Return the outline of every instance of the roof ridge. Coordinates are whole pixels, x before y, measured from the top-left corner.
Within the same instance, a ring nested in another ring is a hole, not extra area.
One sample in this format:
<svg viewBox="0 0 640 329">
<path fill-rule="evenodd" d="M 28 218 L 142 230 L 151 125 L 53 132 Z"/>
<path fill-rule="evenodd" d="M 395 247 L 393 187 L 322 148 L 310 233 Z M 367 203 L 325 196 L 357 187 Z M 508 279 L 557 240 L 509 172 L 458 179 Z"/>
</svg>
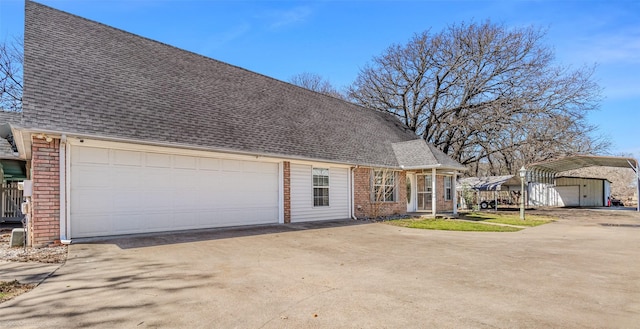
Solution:
<svg viewBox="0 0 640 329">
<path fill-rule="evenodd" d="M 28 0 L 25 10 L 25 47 L 28 59 L 25 63 L 25 80 L 30 92 L 26 94 L 25 118 L 32 128 L 98 138 L 134 141 L 216 150 L 233 150 L 249 154 L 268 154 L 292 158 L 325 160 L 343 163 L 367 164 L 396 167 L 398 162 L 391 144 L 400 141 L 414 141 L 402 147 L 408 153 L 412 145 L 423 154 L 431 154 L 428 147 L 416 145 L 421 139 L 398 118 L 387 111 L 370 108 L 312 90 L 231 64 Z"/>
<path fill-rule="evenodd" d="M 254 74 L 259 75 L 270 80 L 290 85 L 308 92 L 338 100 L 358 107 L 365 110 L 383 113 L 387 114 L 397 120 L 391 113 L 371 108 L 340 98 L 336 97 L 316 91 L 297 85 L 293 83 L 278 79 L 259 72 L 253 71 L 243 67 L 222 61 L 190 50 L 185 49 L 135 33 L 94 20 L 84 17 L 62 10 L 31 0 L 24 0 L 27 2 L 66 14 L 82 20 L 88 22 L 100 25 L 109 29 L 117 31 L 165 46 L 172 48 L 179 51 L 195 55 L 210 61 L 213 61 L 220 64 L 238 69 Z"/>
</svg>

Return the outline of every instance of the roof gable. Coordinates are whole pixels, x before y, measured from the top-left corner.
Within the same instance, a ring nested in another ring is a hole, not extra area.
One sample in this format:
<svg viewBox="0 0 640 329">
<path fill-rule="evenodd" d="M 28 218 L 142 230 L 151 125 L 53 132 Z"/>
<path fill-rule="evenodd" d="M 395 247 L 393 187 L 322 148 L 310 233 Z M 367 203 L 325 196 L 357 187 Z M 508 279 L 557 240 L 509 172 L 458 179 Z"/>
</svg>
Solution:
<svg viewBox="0 0 640 329">
<path fill-rule="evenodd" d="M 24 125 L 28 128 L 44 129 L 72 134 L 227 151 L 380 166 L 399 166 L 391 144 L 418 139 L 415 134 L 390 115 L 317 93 L 234 66 L 32 2 L 27 0 L 25 17 L 24 110 Z"/>
</svg>

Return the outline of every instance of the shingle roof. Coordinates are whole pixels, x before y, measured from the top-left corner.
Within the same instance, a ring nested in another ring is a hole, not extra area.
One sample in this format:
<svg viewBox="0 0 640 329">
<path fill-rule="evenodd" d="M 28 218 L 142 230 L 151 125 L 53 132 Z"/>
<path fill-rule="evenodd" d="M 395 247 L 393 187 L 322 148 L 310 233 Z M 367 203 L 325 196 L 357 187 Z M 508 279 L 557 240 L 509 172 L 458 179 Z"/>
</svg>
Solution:
<svg viewBox="0 0 640 329">
<path fill-rule="evenodd" d="M 416 140 L 394 143 L 392 145 L 398 164 L 406 169 L 412 169 L 438 166 L 448 168 L 465 170 L 465 168 L 436 148 L 421 139 L 416 139 Z"/>
<path fill-rule="evenodd" d="M 12 112 L 0 111 L 0 159 L 20 159 L 16 151 L 15 153 L 11 144 L 8 139 L 12 140 L 10 124 L 15 124 L 20 125 L 22 118 L 22 113 L 18 112 Z"/>
<path fill-rule="evenodd" d="M 257 154 L 303 158 L 364 165 L 399 166 L 392 144 L 418 139 L 415 134 L 390 115 L 317 93 L 240 68 L 32 2 L 27 0 L 25 19 L 24 102 L 24 127 L 82 135 L 129 139 L 137 141 Z"/>
<path fill-rule="evenodd" d="M 1 111 L 0 109 L 0 125 L 3 124 L 9 123 L 10 124 L 18 124 L 21 122 L 22 118 L 22 113 L 18 112 L 6 111 Z"/>
</svg>

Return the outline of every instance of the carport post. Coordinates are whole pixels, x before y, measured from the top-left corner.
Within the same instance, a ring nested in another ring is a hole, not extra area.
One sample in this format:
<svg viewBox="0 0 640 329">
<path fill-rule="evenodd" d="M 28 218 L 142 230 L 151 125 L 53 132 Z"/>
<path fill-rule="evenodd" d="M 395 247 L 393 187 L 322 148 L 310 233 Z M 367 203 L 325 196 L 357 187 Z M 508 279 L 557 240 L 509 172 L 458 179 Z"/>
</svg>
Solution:
<svg viewBox="0 0 640 329">
<path fill-rule="evenodd" d="M 527 170 L 523 165 L 519 171 L 519 174 L 521 182 L 521 186 L 520 205 L 520 218 L 521 220 L 525 220 L 525 212 L 524 191 L 524 182 L 526 175 Z"/>
<path fill-rule="evenodd" d="M 637 211 L 640 212 L 640 166 L 638 160 L 639 159 L 634 159 L 635 161 L 635 168 L 633 164 L 630 160 L 627 160 L 627 162 L 634 171 L 635 171 L 636 175 L 636 185 L 637 189 L 636 193 L 637 199 L 636 198 L 637 207 Z"/>
</svg>

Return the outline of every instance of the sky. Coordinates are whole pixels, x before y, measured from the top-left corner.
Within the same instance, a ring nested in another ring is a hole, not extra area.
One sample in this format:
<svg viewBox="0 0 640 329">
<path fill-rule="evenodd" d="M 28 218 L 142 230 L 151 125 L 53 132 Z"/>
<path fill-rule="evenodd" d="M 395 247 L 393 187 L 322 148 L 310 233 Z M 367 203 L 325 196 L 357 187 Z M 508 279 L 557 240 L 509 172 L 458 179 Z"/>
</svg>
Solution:
<svg viewBox="0 0 640 329">
<path fill-rule="evenodd" d="M 629 154 L 640 159 L 640 0 L 575 1 L 517 1 L 416 1 L 400 0 L 304 1 L 134 0 L 39 0 L 45 5 L 93 20 L 281 80 L 287 81 L 294 75 L 306 72 L 319 74 L 339 89 L 350 85 L 363 67 L 393 44 L 404 44 L 415 34 L 429 29 L 437 33 L 453 23 L 490 21 L 510 27 L 538 26 L 547 30 L 544 43 L 555 50 L 557 64 L 577 69 L 586 66 L 598 65 L 593 79 L 603 88 L 600 110 L 588 114 L 589 122 L 599 127 L 596 134 L 606 136 L 612 143 L 610 154 Z M 0 0 L 0 41 L 23 35 L 24 19 L 24 0 Z"/>
</svg>

